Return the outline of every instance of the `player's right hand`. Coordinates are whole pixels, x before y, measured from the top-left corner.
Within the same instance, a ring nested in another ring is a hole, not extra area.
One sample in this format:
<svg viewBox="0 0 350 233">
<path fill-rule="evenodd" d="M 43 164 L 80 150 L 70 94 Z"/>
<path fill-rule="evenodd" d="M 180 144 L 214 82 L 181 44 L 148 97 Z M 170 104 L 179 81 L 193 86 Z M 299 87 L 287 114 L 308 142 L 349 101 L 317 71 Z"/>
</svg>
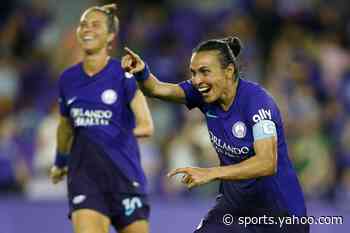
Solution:
<svg viewBox="0 0 350 233">
<path fill-rule="evenodd" d="M 50 178 L 53 184 L 56 184 L 63 180 L 66 175 L 67 175 L 68 169 L 67 167 L 61 168 L 56 167 L 58 166 L 52 166 L 52 168 L 50 170 Z"/>
<path fill-rule="evenodd" d="M 131 50 L 129 48 L 125 47 L 124 50 L 126 51 L 126 55 L 123 56 L 121 61 L 121 65 L 122 67 L 125 71 L 130 73 L 133 74 L 140 72 L 145 69 L 145 64 L 143 60 L 140 57 L 140 56 L 135 53 Z"/>
</svg>

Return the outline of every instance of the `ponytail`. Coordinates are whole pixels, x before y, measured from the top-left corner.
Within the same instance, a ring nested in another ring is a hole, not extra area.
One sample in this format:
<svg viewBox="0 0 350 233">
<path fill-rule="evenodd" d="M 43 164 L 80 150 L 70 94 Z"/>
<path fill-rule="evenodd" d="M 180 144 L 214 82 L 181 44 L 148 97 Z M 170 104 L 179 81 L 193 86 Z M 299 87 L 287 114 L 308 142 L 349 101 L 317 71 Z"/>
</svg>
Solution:
<svg viewBox="0 0 350 233">
<path fill-rule="evenodd" d="M 234 56 L 235 57 L 237 58 L 238 57 L 240 53 L 242 48 L 243 48 L 243 45 L 241 41 L 238 37 L 234 36 L 236 37 L 229 37 L 222 40 L 229 45 L 229 47 L 231 50 Z"/>
</svg>

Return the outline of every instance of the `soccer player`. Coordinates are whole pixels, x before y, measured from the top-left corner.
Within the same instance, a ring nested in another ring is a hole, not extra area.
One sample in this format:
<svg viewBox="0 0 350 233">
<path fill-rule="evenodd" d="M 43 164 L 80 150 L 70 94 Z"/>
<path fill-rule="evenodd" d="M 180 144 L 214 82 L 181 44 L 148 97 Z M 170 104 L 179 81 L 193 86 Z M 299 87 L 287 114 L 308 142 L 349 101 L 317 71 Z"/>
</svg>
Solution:
<svg viewBox="0 0 350 233">
<path fill-rule="evenodd" d="M 173 84 L 161 82 L 150 72 L 149 68 L 138 55 L 126 47 L 127 54 L 122 58 L 122 67 L 127 71 L 133 74 L 138 81 L 141 89 L 146 95 L 169 101 L 186 104 L 189 109 L 199 108 L 206 118 L 210 139 L 216 151 L 220 161 L 220 166 L 208 168 L 190 167 L 179 168 L 169 173 L 169 177 L 179 174 L 184 174 L 182 181 L 190 188 L 205 184 L 220 179 L 220 189 L 216 204 L 208 213 L 197 228 L 196 233 L 249 232 L 270 233 L 279 232 L 302 233 L 308 232 L 309 225 L 298 224 L 281 226 L 277 224 L 278 217 L 285 216 L 306 216 L 306 211 L 303 194 L 295 172 L 289 159 L 280 112 L 272 96 L 258 84 L 251 82 L 240 77 L 237 59 L 242 47 L 241 41 L 236 37 L 220 39 L 214 39 L 202 42 L 193 51 L 190 64 L 191 79 L 178 84 Z M 244 226 L 240 217 L 261 217 L 259 222 L 252 220 L 255 224 Z"/>
<path fill-rule="evenodd" d="M 108 55 L 110 45 L 118 33 L 118 20 L 115 14 L 116 4 L 88 8 L 82 15 L 77 30 L 77 38 L 84 54 L 82 62 L 66 69 L 61 76 L 59 82 L 61 119 L 59 123 L 57 135 L 57 153 L 54 165 L 51 170 L 51 178 L 54 184 L 61 181 L 67 172 L 68 194 L 71 219 L 75 233 L 108 233 L 111 223 L 120 233 L 148 233 L 149 204 L 147 200 L 145 175 L 141 167 L 139 150 L 136 137 L 149 137 L 153 132 L 153 122 L 145 98 L 140 90 L 138 90 L 136 81 L 123 71 L 120 61 L 112 58 Z"/>
</svg>

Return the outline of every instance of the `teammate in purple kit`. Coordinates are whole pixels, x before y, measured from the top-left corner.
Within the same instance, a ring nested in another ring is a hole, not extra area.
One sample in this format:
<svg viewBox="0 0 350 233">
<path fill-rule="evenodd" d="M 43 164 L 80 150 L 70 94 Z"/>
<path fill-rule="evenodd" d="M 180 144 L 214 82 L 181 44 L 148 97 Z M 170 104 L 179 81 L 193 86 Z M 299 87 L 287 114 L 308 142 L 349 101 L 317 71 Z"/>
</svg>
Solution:
<svg viewBox="0 0 350 233">
<path fill-rule="evenodd" d="M 306 211 L 303 194 L 296 175 L 288 156 L 287 147 L 284 136 L 283 125 L 278 107 L 267 91 L 257 84 L 240 78 L 237 59 L 242 47 L 241 42 L 237 37 L 209 40 L 199 44 L 193 51 L 190 65 L 191 79 L 178 84 L 163 83 L 151 74 L 149 68 L 140 57 L 129 49 L 125 48 L 127 53 L 122 60 L 122 67 L 134 75 L 139 82 L 140 88 L 146 95 L 169 101 L 186 104 L 189 109 L 199 108 L 206 118 L 210 139 L 218 155 L 221 165 L 217 167 L 205 168 L 191 167 L 179 168 L 169 173 L 169 177 L 179 174 L 184 174 L 182 181 L 190 188 L 205 184 L 215 180 L 220 180 L 220 189 L 216 204 L 209 212 L 196 229 L 196 233 L 248 232 L 271 233 L 277 232 L 304 233 L 309 232 L 309 226 L 300 224 L 279 226 L 270 222 L 245 226 L 240 224 L 240 217 L 250 216 L 255 217 L 271 217 L 276 221 L 278 217 L 287 216 L 306 216 Z M 224 217 L 227 213 L 233 217 L 233 224 L 224 223 Z"/>
<path fill-rule="evenodd" d="M 82 14 L 77 31 L 77 37 L 84 54 L 82 62 L 70 67 L 64 71 L 59 80 L 60 110 L 62 115 L 59 124 L 57 134 L 57 153 L 55 163 L 51 170 L 51 178 L 54 184 L 61 181 L 67 172 L 68 193 L 70 213 L 75 233 L 108 233 L 111 223 L 120 233 L 149 233 L 148 226 L 149 208 L 146 189 L 146 179 L 140 163 L 140 156 L 136 137 L 149 137 L 153 132 L 153 125 L 151 116 L 144 96 L 138 89 L 136 81 L 122 69 L 120 61 L 110 58 L 108 54 L 110 45 L 118 33 L 118 19 L 115 15 L 116 4 L 99 7 L 91 7 Z"/>
</svg>

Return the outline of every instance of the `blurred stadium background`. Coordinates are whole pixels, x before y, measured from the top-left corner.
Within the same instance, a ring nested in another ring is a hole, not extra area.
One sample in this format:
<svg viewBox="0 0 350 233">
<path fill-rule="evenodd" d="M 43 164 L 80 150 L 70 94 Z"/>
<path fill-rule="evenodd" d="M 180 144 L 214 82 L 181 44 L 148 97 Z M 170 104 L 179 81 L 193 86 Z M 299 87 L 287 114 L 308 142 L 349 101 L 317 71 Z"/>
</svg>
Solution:
<svg viewBox="0 0 350 233">
<path fill-rule="evenodd" d="M 312 225 L 312 233 L 348 232 L 350 225 L 350 3 L 346 0 L 176 0 L 151 1 L 119 0 L 121 31 L 114 52 L 115 57 L 121 56 L 123 46 L 127 45 L 142 55 L 161 80 L 176 82 L 189 78 L 188 66 L 191 50 L 199 41 L 210 38 L 238 35 L 245 45 L 240 61 L 244 77 L 261 83 L 274 95 L 283 113 L 290 154 L 301 180 L 307 201 L 310 215 L 340 215 L 344 217 L 344 225 Z M 78 61 L 80 56 L 75 37 L 75 28 L 82 12 L 86 7 L 112 2 L 100 0 L 2 0 L 0 10 L 0 233 L 45 233 L 72 232 L 70 224 L 66 217 L 65 185 L 51 186 L 47 176 L 55 152 L 55 132 L 58 118 L 57 103 L 57 78 L 64 68 Z M 192 232 L 213 202 L 217 189 L 216 183 L 188 192 L 177 181 L 170 181 L 164 176 L 170 169 L 181 166 L 211 166 L 217 164 L 216 156 L 211 147 L 201 115 L 195 111 L 189 112 L 183 107 L 154 100 L 149 101 L 156 128 L 154 137 L 140 142 L 144 167 L 148 176 L 153 205 L 151 223 L 152 232 Z"/>
</svg>

